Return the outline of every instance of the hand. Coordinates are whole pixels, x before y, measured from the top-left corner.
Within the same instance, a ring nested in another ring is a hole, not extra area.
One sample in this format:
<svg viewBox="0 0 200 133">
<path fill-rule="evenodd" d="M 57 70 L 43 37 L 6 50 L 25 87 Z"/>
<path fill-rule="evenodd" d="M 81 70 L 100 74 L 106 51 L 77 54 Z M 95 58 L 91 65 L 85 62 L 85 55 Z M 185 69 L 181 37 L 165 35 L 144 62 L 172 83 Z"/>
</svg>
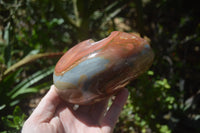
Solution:
<svg viewBox="0 0 200 133">
<path fill-rule="evenodd" d="M 23 126 L 22 133 L 110 133 L 112 132 L 121 111 L 123 107 L 126 102 L 128 96 L 128 92 L 125 88 L 118 92 L 110 108 L 107 110 L 108 103 L 108 99 L 92 105 L 88 105 L 80 106 L 75 110 L 73 109 L 73 105 L 65 102 L 60 99 L 55 90 L 55 86 L 53 85 L 49 91 L 44 97 L 31 115 L 26 121 Z"/>
</svg>

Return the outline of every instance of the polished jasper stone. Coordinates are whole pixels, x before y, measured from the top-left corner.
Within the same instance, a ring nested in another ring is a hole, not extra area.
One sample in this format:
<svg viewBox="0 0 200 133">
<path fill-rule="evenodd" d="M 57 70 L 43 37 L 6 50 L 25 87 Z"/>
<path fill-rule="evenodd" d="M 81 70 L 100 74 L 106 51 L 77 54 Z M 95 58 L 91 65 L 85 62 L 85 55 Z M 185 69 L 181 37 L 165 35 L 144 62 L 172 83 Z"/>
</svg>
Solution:
<svg viewBox="0 0 200 133">
<path fill-rule="evenodd" d="M 115 31 L 111 33 L 111 35 L 106 38 L 96 42 L 90 39 L 82 42 L 76 45 L 66 52 L 61 58 L 56 65 L 53 77 L 54 83 L 57 89 L 58 94 L 60 95 L 62 99 L 68 102 L 76 104 L 91 104 L 101 100 L 109 96 L 115 94 L 119 90 L 126 85 L 132 80 L 146 71 L 151 65 L 153 61 L 154 55 L 152 50 L 150 46 L 146 40 L 135 34 L 131 34 L 123 32 Z"/>
</svg>

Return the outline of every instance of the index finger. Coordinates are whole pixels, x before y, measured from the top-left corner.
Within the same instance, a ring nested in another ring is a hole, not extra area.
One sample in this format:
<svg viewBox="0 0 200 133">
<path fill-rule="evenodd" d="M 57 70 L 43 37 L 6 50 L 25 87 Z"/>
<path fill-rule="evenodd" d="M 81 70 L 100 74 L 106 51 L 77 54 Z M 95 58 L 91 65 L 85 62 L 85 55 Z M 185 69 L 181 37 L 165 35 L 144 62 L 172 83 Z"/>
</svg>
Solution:
<svg viewBox="0 0 200 133">
<path fill-rule="evenodd" d="M 111 132 L 115 125 L 123 107 L 125 104 L 128 97 L 128 93 L 129 94 L 127 89 L 125 88 L 123 89 L 119 92 L 117 94 L 111 106 L 105 116 L 104 120 L 102 122 L 103 129 L 109 132 Z"/>
<path fill-rule="evenodd" d="M 56 92 L 55 87 L 53 84 L 48 92 L 42 99 L 38 105 L 29 118 L 29 120 L 31 120 L 35 121 L 35 120 L 39 123 L 45 122 L 49 122 L 54 115 L 57 107 L 61 102 L 61 100 Z"/>
</svg>

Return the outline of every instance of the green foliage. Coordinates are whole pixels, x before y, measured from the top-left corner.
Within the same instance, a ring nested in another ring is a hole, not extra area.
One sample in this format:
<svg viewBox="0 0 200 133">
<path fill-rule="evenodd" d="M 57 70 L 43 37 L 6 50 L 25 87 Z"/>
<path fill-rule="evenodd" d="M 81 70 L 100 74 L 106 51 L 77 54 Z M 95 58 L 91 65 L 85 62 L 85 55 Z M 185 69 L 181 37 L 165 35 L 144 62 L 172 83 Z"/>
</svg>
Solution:
<svg viewBox="0 0 200 133">
<path fill-rule="evenodd" d="M 127 125 L 127 127 L 123 127 L 123 129 L 120 129 L 116 128 L 116 132 L 121 132 L 125 129 L 126 132 L 135 132 L 140 131 L 143 133 L 147 133 L 150 129 L 154 131 L 162 133 L 167 132 L 171 133 L 171 131 L 167 125 L 161 124 L 160 125 L 161 121 L 165 121 L 165 118 L 161 118 L 164 117 L 159 114 L 167 112 L 172 109 L 175 104 L 176 106 L 175 98 L 170 94 L 170 90 L 171 88 L 167 80 L 168 79 L 153 78 L 153 71 L 148 71 L 148 72 L 140 77 L 136 83 L 136 86 L 140 86 L 137 89 L 130 86 L 129 88 L 130 96 L 129 96 L 127 105 L 125 106 L 121 116 L 119 124 Z"/>
<path fill-rule="evenodd" d="M 35 22 L 34 18 L 30 18 L 33 17 L 26 14 L 32 13 L 31 1 L 28 2 L 15 0 L 11 2 L 5 1 L 0 1 L 0 98 L 1 96 L 0 105 L 0 116 L 3 118 L 12 112 L 14 106 L 19 105 L 23 99 L 28 97 L 31 94 L 39 92 L 40 89 L 48 88 L 52 84 L 52 80 L 48 81 L 47 77 L 53 73 L 54 66 L 50 63 L 45 60 L 38 60 L 41 58 L 50 58 L 58 56 L 60 54 L 45 53 L 47 54 L 40 54 L 40 52 L 48 52 L 49 48 L 54 49 L 52 48 L 54 41 L 49 39 L 48 34 L 53 33 L 53 29 L 57 26 L 63 23 L 63 19 L 53 19 L 52 21 L 48 21 L 44 18 L 39 22 Z M 4 129 L 2 122 L 0 120 L 0 131 Z M 8 116 L 11 117 L 12 115 Z"/>
<path fill-rule="evenodd" d="M 20 69 L 14 73 L 9 74 L 8 76 L 4 77 L 0 83 L 0 91 L 1 91 L 0 95 L 1 99 L 0 104 L 0 110 L 1 112 L 4 108 L 14 106 L 19 103 L 21 99 L 25 96 L 30 93 L 35 93 L 39 91 L 39 89 L 47 85 L 47 83 L 40 84 L 33 87 L 30 87 L 39 81 L 53 72 L 53 67 L 51 67 L 43 70 L 41 70 L 31 75 L 22 81 L 17 81 L 17 77 L 18 77 L 22 69 Z M 13 85 L 13 84 L 15 84 L 14 88 Z M 17 83 L 19 84 L 16 84 Z M 11 88 L 13 89 L 10 89 Z"/>
<path fill-rule="evenodd" d="M 19 132 L 18 133 L 20 132 L 24 122 L 26 118 L 26 116 L 22 111 L 19 106 L 16 106 L 14 110 L 12 115 L 8 115 L 0 118 L 2 119 L 2 120 L 6 130 L 4 131 L 1 132 L 3 133 L 15 133 Z"/>
</svg>

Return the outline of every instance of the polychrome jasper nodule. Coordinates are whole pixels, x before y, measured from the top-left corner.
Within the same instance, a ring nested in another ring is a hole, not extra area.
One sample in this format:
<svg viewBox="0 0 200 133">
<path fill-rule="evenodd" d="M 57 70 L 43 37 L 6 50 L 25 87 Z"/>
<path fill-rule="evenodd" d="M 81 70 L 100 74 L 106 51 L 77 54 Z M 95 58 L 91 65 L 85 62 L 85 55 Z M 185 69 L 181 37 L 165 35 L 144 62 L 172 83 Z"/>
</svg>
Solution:
<svg viewBox="0 0 200 133">
<path fill-rule="evenodd" d="M 64 54 L 60 59 L 56 65 L 53 77 L 54 83 L 57 89 L 56 90 L 60 97 L 64 100 L 71 103 L 80 105 L 87 104 L 91 104 L 101 100 L 109 96 L 115 94 L 119 90 L 126 85 L 132 80 L 147 70 L 151 65 L 153 61 L 154 55 L 152 50 L 150 46 L 146 40 L 135 34 L 131 34 L 123 32 L 115 31 L 111 33 L 111 35 L 106 38 L 96 42 L 90 39 L 82 42 L 73 47 Z"/>
</svg>

